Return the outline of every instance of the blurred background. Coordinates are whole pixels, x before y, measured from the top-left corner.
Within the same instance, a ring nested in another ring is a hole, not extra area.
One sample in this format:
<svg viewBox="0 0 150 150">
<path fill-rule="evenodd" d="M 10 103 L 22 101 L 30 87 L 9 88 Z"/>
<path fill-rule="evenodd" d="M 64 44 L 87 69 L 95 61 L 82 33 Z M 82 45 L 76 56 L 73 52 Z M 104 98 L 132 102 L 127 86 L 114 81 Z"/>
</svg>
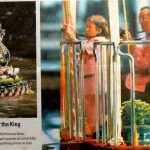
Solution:
<svg viewBox="0 0 150 150">
<path fill-rule="evenodd" d="M 43 126 L 42 124 L 43 131 L 49 138 L 51 143 L 57 143 L 60 139 L 59 135 L 60 119 L 59 109 L 60 99 L 59 87 L 60 81 L 60 41 L 64 39 L 61 32 L 62 14 L 62 4 L 61 0 L 52 0 L 48 1 L 46 0 L 41 2 L 41 54 L 42 84 L 42 110 Z M 103 16 L 107 19 L 107 9 L 105 0 L 77 0 L 77 29 L 79 33 L 84 33 L 84 29 L 86 20 L 88 16 L 95 14 L 99 14 Z M 138 20 L 138 14 L 141 7 L 146 6 L 150 6 L 150 0 L 126 0 L 126 4 L 128 20 L 129 29 L 133 37 L 141 37 L 145 35 L 136 33 L 141 30 Z M 120 28 L 125 28 L 124 21 L 123 9 L 122 0 L 119 0 L 119 10 L 120 24 Z M 122 72 L 126 73 L 128 69 L 126 66 Z M 54 145 L 55 149 L 59 149 L 59 145 Z M 126 63 L 123 61 L 123 65 Z"/>
</svg>

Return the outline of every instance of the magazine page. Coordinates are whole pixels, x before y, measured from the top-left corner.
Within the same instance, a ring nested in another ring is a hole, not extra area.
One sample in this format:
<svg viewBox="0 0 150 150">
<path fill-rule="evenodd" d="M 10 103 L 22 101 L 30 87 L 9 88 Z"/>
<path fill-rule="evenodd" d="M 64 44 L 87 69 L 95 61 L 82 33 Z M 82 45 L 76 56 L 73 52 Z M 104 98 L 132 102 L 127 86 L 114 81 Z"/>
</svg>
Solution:
<svg viewBox="0 0 150 150">
<path fill-rule="evenodd" d="M 49 0 L 51 1 L 43 0 L 40 3 L 41 29 L 41 72 L 42 108 L 42 132 L 45 136 L 45 140 L 42 145 L 44 150 L 51 149 L 71 150 L 76 149 L 80 150 L 85 149 L 127 149 L 129 148 L 150 149 L 150 58 L 150 0 Z"/>
<path fill-rule="evenodd" d="M 39 19 L 40 19 L 39 3 L 36 3 L 36 1 L 0 1 L 0 149 L 13 150 L 40 150 L 42 146 L 41 145 L 41 113 L 40 76 L 40 41 L 39 37 L 40 33 Z"/>
</svg>

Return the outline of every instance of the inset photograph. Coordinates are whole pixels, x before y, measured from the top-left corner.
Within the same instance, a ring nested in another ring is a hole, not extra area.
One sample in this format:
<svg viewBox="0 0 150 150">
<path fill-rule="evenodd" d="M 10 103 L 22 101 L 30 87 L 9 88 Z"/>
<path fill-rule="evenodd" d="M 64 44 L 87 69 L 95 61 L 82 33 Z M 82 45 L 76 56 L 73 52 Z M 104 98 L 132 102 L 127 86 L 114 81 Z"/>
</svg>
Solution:
<svg viewBox="0 0 150 150">
<path fill-rule="evenodd" d="M 0 118 L 28 118 L 37 117 L 37 107 L 36 86 L 36 11 L 35 6 L 36 8 L 36 2 L 27 1 L 22 3 L 22 1 L 18 2 L 0 2 L 0 61 Z"/>
</svg>

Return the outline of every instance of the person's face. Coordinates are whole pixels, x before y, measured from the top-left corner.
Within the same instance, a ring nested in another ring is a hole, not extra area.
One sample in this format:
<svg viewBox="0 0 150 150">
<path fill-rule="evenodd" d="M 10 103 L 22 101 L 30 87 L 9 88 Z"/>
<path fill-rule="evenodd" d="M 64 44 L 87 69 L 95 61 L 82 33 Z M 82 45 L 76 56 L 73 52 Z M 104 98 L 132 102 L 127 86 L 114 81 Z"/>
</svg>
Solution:
<svg viewBox="0 0 150 150">
<path fill-rule="evenodd" d="M 147 9 L 145 9 L 141 11 L 139 15 L 139 20 L 141 27 L 144 32 L 150 33 L 150 11 Z"/>
<path fill-rule="evenodd" d="M 87 36 L 92 37 L 93 37 L 100 33 L 101 31 L 98 29 L 97 28 L 95 24 L 96 23 L 91 22 L 93 21 L 88 21 L 86 25 L 86 27 L 85 31 Z"/>
</svg>

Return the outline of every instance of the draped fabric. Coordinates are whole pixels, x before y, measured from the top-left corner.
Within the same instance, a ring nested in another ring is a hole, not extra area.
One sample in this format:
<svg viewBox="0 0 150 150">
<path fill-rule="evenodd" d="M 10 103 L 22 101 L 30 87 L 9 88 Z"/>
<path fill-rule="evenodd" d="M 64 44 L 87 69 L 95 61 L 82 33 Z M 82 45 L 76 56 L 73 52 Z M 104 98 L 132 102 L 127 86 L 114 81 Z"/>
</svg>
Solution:
<svg viewBox="0 0 150 150">
<path fill-rule="evenodd" d="M 68 46 L 69 53 L 70 57 L 70 65 L 69 63 L 67 67 L 66 64 L 67 61 L 65 56 L 65 52 L 66 51 L 62 50 L 61 55 L 61 59 L 60 76 L 60 107 L 61 125 L 61 138 L 65 138 L 64 137 L 68 138 L 70 136 L 69 133 L 69 115 L 68 108 L 69 102 L 68 104 L 67 89 L 67 79 L 68 81 L 66 74 L 66 67 L 70 68 L 69 69 L 71 81 L 71 85 L 72 93 L 74 89 L 73 76 L 74 76 L 73 69 L 73 50 L 71 46 Z M 75 18 L 75 14 L 76 15 L 71 8 L 71 3 L 75 3 L 74 2 L 63 0 L 62 3 L 63 14 L 63 18 L 62 23 L 67 25 L 75 26 L 75 21 L 72 19 Z M 74 104 L 74 95 L 75 94 L 71 93 L 72 107 Z M 72 119 L 73 123 L 75 119 L 74 118 L 73 109 L 72 111 L 72 115 L 73 113 Z M 74 8 L 75 10 L 75 5 Z M 73 34 L 75 34 L 74 32 Z"/>
</svg>

